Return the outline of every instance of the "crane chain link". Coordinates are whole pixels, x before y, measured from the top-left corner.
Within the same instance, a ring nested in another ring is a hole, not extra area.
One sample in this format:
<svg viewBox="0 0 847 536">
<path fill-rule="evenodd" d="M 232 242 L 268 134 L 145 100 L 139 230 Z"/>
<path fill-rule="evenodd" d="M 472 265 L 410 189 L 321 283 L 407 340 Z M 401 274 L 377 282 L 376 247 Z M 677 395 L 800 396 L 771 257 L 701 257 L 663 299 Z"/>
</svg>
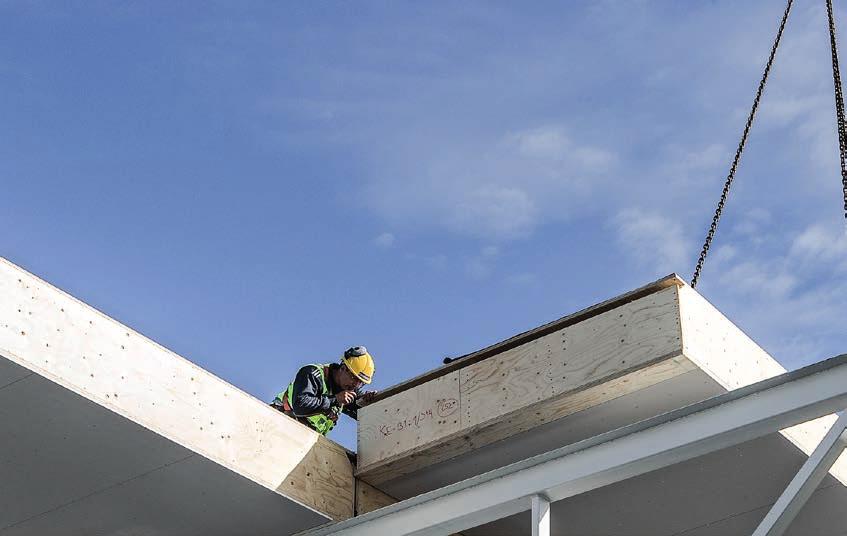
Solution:
<svg viewBox="0 0 847 536">
<path fill-rule="evenodd" d="M 736 151 L 714 215 L 701 252 L 699 257 L 691 283 L 692 288 L 696 287 L 704 263 L 712 242 L 738 166 L 743 151 L 771 68 L 794 0 L 788 0 L 780 25 L 755 96 L 753 104 L 745 125 L 742 136 Z"/>
<path fill-rule="evenodd" d="M 832 0 L 826 0 L 831 50 L 837 126 L 838 133 L 840 164 L 844 201 L 845 218 L 847 218 L 847 127 L 845 125 L 845 114 L 841 79 L 837 51 L 837 47 L 835 23 L 833 11 Z"/>
</svg>

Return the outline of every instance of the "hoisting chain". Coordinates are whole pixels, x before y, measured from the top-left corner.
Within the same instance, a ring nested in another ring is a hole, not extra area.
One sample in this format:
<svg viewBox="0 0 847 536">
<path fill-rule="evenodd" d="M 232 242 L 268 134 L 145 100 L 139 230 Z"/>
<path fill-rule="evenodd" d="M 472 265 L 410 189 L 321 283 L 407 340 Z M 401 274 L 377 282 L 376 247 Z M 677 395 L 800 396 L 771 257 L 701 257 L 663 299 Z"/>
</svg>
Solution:
<svg viewBox="0 0 847 536">
<path fill-rule="evenodd" d="M 737 167 L 744 149 L 765 85 L 793 3 L 793 0 L 788 0 L 780 25 L 755 96 L 753 104 L 745 125 L 741 139 L 738 146 L 725 183 L 713 218 L 697 263 L 691 283 L 692 288 L 696 287 L 705 259 L 708 253 L 730 189 L 734 179 Z"/>
<path fill-rule="evenodd" d="M 845 127 L 845 114 L 841 80 L 837 52 L 837 47 L 835 25 L 832 3 L 832 0 L 826 0 L 830 39 L 834 88 L 835 92 L 835 101 L 839 148 L 840 164 L 844 201 L 845 218 L 847 218 L 847 167 L 844 162 L 847 160 L 847 127 Z"/>
</svg>

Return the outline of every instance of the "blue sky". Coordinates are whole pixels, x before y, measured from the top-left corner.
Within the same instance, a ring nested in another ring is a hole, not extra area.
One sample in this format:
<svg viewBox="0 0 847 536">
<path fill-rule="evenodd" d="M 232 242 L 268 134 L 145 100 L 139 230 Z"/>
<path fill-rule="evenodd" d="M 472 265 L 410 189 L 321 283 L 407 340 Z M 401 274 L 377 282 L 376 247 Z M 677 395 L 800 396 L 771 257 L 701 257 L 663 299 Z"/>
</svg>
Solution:
<svg viewBox="0 0 847 536">
<path fill-rule="evenodd" d="M 779 1 L 653 2 L 412 2 L 232 3 L 28 2 L 0 1 L 0 120 L 1 254 L 262 399 L 271 399 L 302 363 L 332 360 L 347 346 L 365 343 L 379 360 L 375 385 L 382 388 L 437 366 L 444 356 L 466 353 L 676 271 L 689 279 L 784 5 Z M 797 0 L 715 244 L 697 289 L 790 369 L 845 351 L 847 254 L 823 1 Z M 354 428 L 347 423 L 334 437 L 354 448 Z"/>
</svg>

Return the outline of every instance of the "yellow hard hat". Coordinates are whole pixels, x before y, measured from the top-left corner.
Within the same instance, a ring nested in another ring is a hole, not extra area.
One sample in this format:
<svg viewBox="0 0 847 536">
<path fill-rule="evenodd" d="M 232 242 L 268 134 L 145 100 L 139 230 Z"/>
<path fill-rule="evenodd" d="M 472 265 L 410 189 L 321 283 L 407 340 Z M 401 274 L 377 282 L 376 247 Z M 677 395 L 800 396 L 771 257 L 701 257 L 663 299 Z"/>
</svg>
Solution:
<svg viewBox="0 0 847 536">
<path fill-rule="evenodd" d="M 345 351 L 341 361 L 353 374 L 366 384 L 370 384 L 372 380 L 375 369 L 374 361 L 372 357 L 364 346 L 354 346 Z"/>
</svg>

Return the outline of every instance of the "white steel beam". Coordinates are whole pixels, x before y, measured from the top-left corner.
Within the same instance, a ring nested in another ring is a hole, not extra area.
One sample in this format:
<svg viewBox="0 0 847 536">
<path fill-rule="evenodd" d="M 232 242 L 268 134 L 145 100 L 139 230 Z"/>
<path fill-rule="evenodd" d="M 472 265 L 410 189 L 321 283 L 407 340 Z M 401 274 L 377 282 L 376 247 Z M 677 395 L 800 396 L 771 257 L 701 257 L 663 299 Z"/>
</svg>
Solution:
<svg viewBox="0 0 847 536">
<path fill-rule="evenodd" d="M 550 536 L 550 502 L 546 497 L 539 495 L 534 495 L 531 499 L 532 521 L 532 536 Z"/>
<path fill-rule="evenodd" d="M 826 435 L 789 484 L 753 534 L 753 536 L 781 536 L 789 526 L 800 510 L 847 446 L 847 412 L 842 411 L 836 421 Z"/>
<path fill-rule="evenodd" d="M 609 432 L 421 495 L 355 518 L 302 533 L 303 536 L 394 536 L 398 534 L 421 536 L 444 536 L 531 509 L 531 496 L 541 494 L 553 502 L 724 448 L 742 443 L 847 407 L 847 354 L 671 412 Z"/>
</svg>

